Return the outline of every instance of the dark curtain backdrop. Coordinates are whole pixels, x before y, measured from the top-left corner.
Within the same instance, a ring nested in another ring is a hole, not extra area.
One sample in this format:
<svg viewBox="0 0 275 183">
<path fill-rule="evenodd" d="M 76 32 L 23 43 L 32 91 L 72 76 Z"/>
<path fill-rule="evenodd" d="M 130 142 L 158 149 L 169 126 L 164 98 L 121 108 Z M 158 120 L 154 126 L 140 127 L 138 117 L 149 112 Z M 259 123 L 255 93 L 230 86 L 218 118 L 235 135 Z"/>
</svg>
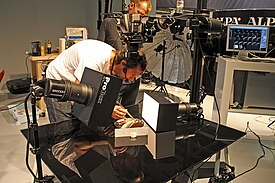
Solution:
<svg viewBox="0 0 275 183">
<path fill-rule="evenodd" d="M 275 0 L 208 0 L 207 2 L 209 10 L 210 9 L 229 9 L 256 8 L 275 8 Z M 178 0 L 157 0 L 157 8 L 165 8 L 172 7 L 170 8 L 176 7 L 176 1 Z M 184 0 L 185 4 L 185 7 L 190 8 L 196 8 L 196 6 L 197 0 Z"/>
</svg>

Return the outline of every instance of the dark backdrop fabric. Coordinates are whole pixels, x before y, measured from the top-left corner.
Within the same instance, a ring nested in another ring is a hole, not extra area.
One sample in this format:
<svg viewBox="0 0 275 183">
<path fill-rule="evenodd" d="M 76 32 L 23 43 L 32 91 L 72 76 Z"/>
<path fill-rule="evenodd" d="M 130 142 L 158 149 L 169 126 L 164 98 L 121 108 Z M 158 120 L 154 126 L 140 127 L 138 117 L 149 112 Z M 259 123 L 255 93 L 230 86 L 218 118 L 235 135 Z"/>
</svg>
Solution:
<svg viewBox="0 0 275 183">
<path fill-rule="evenodd" d="M 209 9 L 231 9 L 250 8 L 275 8 L 275 0 L 208 0 L 207 3 Z M 175 8 L 176 6 L 176 1 L 178 0 L 157 0 L 157 8 L 170 8 L 168 7 Z M 190 8 L 196 8 L 197 0 L 184 0 L 185 6 L 185 7 Z"/>
</svg>

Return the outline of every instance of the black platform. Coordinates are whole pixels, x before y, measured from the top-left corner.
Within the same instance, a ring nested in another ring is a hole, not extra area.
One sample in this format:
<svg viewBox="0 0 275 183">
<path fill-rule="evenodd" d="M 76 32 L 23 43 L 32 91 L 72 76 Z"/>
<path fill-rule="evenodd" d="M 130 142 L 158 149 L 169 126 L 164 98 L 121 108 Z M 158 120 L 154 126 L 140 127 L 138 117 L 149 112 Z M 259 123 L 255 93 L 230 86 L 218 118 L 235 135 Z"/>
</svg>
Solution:
<svg viewBox="0 0 275 183">
<path fill-rule="evenodd" d="M 176 156 L 159 160 L 154 160 L 152 156 L 145 146 L 131 146 L 123 153 L 117 153 L 117 156 L 113 156 L 113 151 L 117 151 L 116 147 L 111 150 L 113 139 L 99 135 L 98 137 L 83 124 L 76 120 L 70 120 L 59 123 L 40 126 L 39 129 L 40 143 L 41 147 L 42 159 L 50 169 L 61 182 L 79 183 L 83 182 L 87 183 L 92 182 L 126 182 L 134 177 L 142 179 L 145 182 L 165 182 L 173 179 L 189 170 L 217 152 L 225 148 L 245 135 L 245 133 L 225 126 L 220 125 L 218 136 L 214 140 L 217 124 L 207 120 L 202 120 L 203 125 L 195 136 L 186 140 L 180 140 L 176 142 Z M 82 137 L 77 139 L 84 139 L 93 142 L 100 140 L 106 140 L 111 146 L 96 146 L 88 150 L 85 154 L 81 156 L 74 162 L 80 173 L 82 178 L 73 171 L 55 159 L 52 154 L 51 149 L 52 145 L 70 138 L 79 137 L 79 133 Z M 21 131 L 26 138 L 27 129 Z"/>
</svg>

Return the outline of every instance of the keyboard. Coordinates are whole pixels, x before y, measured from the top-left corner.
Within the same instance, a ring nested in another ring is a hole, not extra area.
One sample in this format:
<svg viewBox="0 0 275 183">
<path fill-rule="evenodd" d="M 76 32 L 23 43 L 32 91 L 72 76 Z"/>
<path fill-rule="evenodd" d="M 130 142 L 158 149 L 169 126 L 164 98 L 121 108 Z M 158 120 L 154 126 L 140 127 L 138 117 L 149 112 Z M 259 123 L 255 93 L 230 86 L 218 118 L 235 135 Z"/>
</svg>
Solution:
<svg viewBox="0 0 275 183">
<path fill-rule="evenodd" d="M 271 63 L 275 63 L 275 58 L 268 57 L 264 58 L 254 57 L 256 58 L 249 58 L 248 62 L 249 61 L 254 62 L 262 62 Z"/>
</svg>

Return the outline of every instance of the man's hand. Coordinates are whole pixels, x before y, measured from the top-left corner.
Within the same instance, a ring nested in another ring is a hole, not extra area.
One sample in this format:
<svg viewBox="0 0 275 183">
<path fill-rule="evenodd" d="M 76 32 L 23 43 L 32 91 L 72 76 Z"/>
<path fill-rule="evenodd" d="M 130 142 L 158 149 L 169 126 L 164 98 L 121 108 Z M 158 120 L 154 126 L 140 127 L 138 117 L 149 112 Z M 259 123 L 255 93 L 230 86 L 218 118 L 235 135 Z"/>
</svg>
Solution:
<svg viewBox="0 0 275 183">
<path fill-rule="evenodd" d="M 127 110 L 128 109 L 125 109 L 117 105 L 115 105 L 112 115 L 113 118 L 116 119 L 122 119 L 126 118 Z"/>
</svg>

